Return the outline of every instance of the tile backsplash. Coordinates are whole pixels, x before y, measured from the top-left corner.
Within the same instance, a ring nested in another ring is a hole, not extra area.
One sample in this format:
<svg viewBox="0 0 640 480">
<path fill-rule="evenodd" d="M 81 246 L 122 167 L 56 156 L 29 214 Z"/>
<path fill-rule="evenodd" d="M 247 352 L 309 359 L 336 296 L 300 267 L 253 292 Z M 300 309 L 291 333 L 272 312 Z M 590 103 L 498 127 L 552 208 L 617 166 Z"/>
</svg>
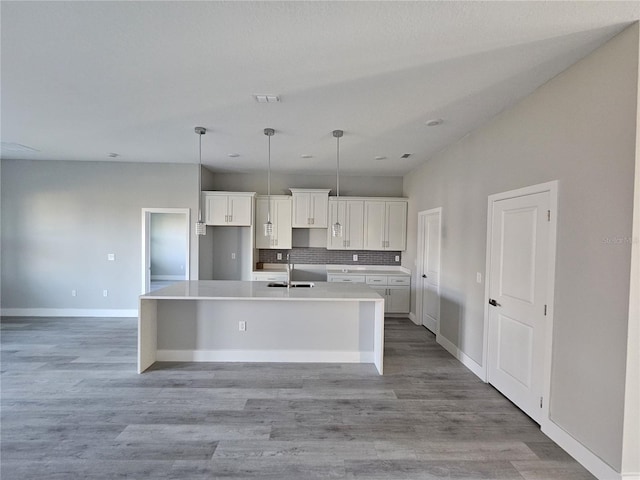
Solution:
<svg viewBox="0 0 640 480">
<path fill-rule="evenodd" d="M 291 250 L 259 249 L 259 262 L 266 263 L 286 263 L 286 254 L 289 253 L 293 262 L 299 264 L 310 264 L 359 265 L 390 265 L 399 266 L 402 262 L 394 260 L 397 255 L 401 261 L 401 252 L 397 251 L 381 251 L 329 250 L 325 248 L 308 247 L 304 248 L 295 247 Z M 358 254 L 358 261 L 353 261 L 353 254 Z M 282 253 L 282 260 L 277 259 L 277 253 Z"/>
</svg>

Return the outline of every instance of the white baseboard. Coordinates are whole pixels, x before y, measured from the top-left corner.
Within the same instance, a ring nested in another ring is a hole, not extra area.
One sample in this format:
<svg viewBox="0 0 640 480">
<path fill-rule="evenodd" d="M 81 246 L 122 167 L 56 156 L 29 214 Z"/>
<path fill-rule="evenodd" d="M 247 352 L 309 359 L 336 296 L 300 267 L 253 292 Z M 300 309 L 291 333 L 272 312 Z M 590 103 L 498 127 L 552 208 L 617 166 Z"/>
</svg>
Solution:
<svg viewBox="0 0 640 480">
<path fill-rule="evenodd" d="M 639 479 L 640 475 L 634 474 L 627 474 L 623 475 L 615 470 L 554 422 L 550 420 L 545 420 L 541 426 L 541 431 L 568 453 L 577 461 L 581 464 L 592 474 L 597 478 L 601 480 L 623 480 Z"/>
<path fill-rule="evenodd" d="M 102 318 L 109 317 L 116 317 L 120 318 L 127 317 L 138 317 L 138 309 L 84 309 L 62 308 L 3 308 L 0 312 L 3 317 L 81 317 L 98 317 Z"/>
<path fill-rule="evenodd" d="M 419 323 L 415 313 L 414 312 L 410 312 L 408 316 L 409 318 L 414 324 L 419 325 Z"/>
<path fill-rule="evenodd" d="M 450 353 L 472 372 L 482 380 L 486 382 L 486 376 L 485 369 L 459 349 L 451 342 L 439 333 L 436 337 L 436 342 L 444 348 Z"/>
<path fill-rule="evenodd" d="M 181 281 L 185 280 L 185 276 L 183 275 L 151 275 L 150 280 L 153 281 Z"/>
<path fill-rule="evenodd" d="M 283 350 L 156 350 L 156 361 L 205 362 L 289 362 L 298 363 L 302 362 L 311 363 L 374 363 L 374 352 L 340 351 L 305 351 Z"/>
<path fill-rule="evenodd" d="M 638 473 L 628 473 L 622 474 L 621 479 L 624 480 L 640 480 L 640 472 Z"/>
</svg>

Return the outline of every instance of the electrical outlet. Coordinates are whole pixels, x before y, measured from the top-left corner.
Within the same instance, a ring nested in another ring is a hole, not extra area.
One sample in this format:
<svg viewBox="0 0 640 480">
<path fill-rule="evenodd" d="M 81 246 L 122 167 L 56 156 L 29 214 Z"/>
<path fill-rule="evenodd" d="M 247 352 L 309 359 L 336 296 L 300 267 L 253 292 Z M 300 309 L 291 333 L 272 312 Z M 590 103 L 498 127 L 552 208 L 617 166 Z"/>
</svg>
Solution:
<svg viewBox="0 0 640 480">
<path fill-rule="evenodd" d="M 395 261 L 398 262 L 400 261 L 400 256 L 398 255 L 395 256 Z"/>
<path fill-rule="evenodd" d="M 352 257 L 354 262 L 357 262 L 358 260 L 358 256 L 357 254 L 353 254 L 353 256 Z"/>
<path fill-rule="evenodd" d="M 231 259 L 234 260 L 236 259 L 236 253 L 234 252 L 232 253 L 231 254 Z"/>
<path fill-rule="evenodd" d="M 480 284 L 481 282 L 482 284 L 482 274 L 479 272 L 477 272 L 476 277 L 476 282 Z"/>
<path fill-rule="evenodd" d="M 71 289 L 71 295 L 72 297 L 76 297 L 77 296 L 77 292 L 74 288 L 72 291 Z"/>
<path fill-rule="evenodd" d="M 282 253 L 278 252 L 277 255 L 277 260 L 282 260 L 283 256 L 282 257 Z"/>
<path fill-rule="evenodd" d="M 103 290 L 103 297 L 107 297 L 108 295 L 108 290 L 104 289 L 106 290 Z"/>
<path fill-rule="evenodd" d="M 239 321 L 239 331 L 243 332 L 246 331 L 246 322 L 244 321 Z"/>
</svg>

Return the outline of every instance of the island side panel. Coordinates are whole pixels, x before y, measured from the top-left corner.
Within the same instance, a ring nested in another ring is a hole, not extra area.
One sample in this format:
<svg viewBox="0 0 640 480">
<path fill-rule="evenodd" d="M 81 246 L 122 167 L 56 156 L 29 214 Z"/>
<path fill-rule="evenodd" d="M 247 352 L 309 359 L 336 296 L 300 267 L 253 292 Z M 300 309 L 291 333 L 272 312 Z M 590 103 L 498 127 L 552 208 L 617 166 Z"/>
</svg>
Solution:
<svg viewBox="0 0 640 480">
<path fill-rule="evenodd" d="M 138 330 L 138 373 L 142 373 L 152 365 L 156 361 L 157 341 L 157 310 L 158 300 L 152 299 L 140 299 L 139 307 Z"/>
<path fill-rule="evenodd" d="M 378 300 L 374 302 L 374 313 L 373 317 L 374 327 L 374 363 L 380 375 L 383 375 L 384 342 L 384 300 Z"/>
<path fill-rule="evenodd" d="M 372 308 L 367 321 L 362 322 L 360 301 L 325 301 L 223 300 L 200 300 L 190 301 L 163 301 L 158 312 L 158 359 L 178 361 L 257 361 L 280 362 L 353 362 L 374 363 L 374 321 Z M 245 321 L 246 331 L 240 331 L 238 324 Z"/>
</svg>

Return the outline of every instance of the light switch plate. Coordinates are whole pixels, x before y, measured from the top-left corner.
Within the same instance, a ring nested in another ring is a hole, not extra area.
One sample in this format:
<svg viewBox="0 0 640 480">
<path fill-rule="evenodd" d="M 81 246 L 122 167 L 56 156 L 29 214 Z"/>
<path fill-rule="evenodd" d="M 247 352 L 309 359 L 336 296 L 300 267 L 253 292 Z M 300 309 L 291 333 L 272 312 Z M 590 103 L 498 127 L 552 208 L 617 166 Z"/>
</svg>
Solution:
<svg viewBox="0 0 640 480">
<path fill-rule="evenodd" d="M 108 261 L 115 261 L 115 255 L 114 253 L 110 253 L 106 255 L 108 256 L 107 257 Z"/>
</svg>

